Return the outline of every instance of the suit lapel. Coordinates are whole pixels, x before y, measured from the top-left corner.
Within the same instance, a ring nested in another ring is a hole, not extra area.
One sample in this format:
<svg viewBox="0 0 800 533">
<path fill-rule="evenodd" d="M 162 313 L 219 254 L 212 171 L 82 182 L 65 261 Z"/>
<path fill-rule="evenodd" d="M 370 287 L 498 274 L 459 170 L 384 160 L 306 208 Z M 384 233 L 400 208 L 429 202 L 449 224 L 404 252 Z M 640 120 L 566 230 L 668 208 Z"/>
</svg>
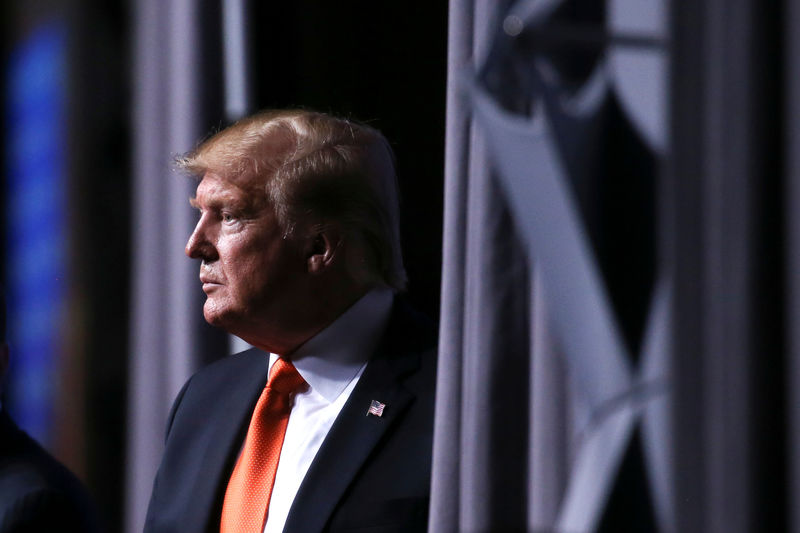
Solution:
<svg viewBox="0 0 800 533">
<path fill-rule="evenodd" d="M 299 489 L 287 519 L 284 531 L 321 531 L 348 487 L 370 454 L 381 439 L 399 419 L 415 398 L 414 394 L 402 386 L 401 379 L 419 367 L 419 354 L 397 346 L 402 340 L 398 333 L 403 330 L 399 310 L 396 302 L 392 321 L 380 347 L 368 365 L 350 397 L 340 413 L 313 461 Z M 386 405 L 381 417 L 366 415 L 373 399 Z"/>
<path fill-rule="evenodd" d="M 197 495 L 192 513 L 203 516 L 197 511 L 203 509 L 209 511 L 205 521 L 207 531 L 218 531 L 222 505 L 227 483 L 244 439 L 255 404 L 266 382 L 267 365 L 264 353 L 253 349 L 236 357 L 240 357 L 237 366 L 222 379 L 229 380 L 230 393 L 223 394 L 210 406 L 207 421 L 203 423 L 206 428 L 205 449 L 197 468 Z"/>
</svg>

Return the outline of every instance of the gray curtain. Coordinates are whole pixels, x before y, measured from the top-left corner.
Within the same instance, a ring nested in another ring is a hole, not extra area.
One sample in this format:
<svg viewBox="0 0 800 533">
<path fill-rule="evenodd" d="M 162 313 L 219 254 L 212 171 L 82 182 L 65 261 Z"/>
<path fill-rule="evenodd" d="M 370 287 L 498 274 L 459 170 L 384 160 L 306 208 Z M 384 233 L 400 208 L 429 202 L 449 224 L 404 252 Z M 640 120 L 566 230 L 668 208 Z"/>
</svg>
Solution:
<svg viewBox="0 0 800 533">
<path fill-rule="evenodd" d="M 795 3 L 707 0 L 699 6 L 675 3 L 673 36 L 674 60 L 671 169 L 665 189 L 671 215 L 667 225 L 665 258 L 674 270 L 675 323 L 672 335 L 675 384 L 674 468 L 677 494 L 676 519 L 679 531 L 743 532 L 800 530 L 796 515 L 797 499 L 797 478 L 790 469 L 797 451 L 797 425 L 792 426 L 793 438 L 787 440 L 786 423 L 797 418 L 797 271 L 797 98 L 797 15 Z"/>
<path fill-rule="evenodd" d="M 128 436 L 126 490 L 126 532 L 141 532 L 154 477 L 162 453 L 166 418 L 172 401 L 189 376 L 205 362 L 229 352 L 230 339 L 206 324 L 201 313 L 204 297 L 198 281 L 198 265 L 183 254 L 184 247 L 197 219 L 187 200 L 194 195 L 195 183 L 171 169 L 174 157 L 189 150 L 220 124 L 227 108 L 231 119 L 247 111 L 247 88 L 243 2 L 231 1 L 222 4 L 184 0 L 143 0 L 135 3 L 133 86 L 134 157 L 133 264 L 131 335 L 128 401 Z M 240 61 L 222 62 L 223 55 L 240 56 Z"/>
<path fill-rule="evenodd" d="M 675 530 L 669 431 L 671 276 L 668 268 L 651 267 L 652 276 L 631 288 L 624 279 L 630 257 L 612 253 L 638 215 L 660 217 L 661 206 L 646 209 L 660 177 L 668 134 L 665 117 L 667 112 L 666 4 L 662 2 L 610 2 L 605 10 L 570 10 L 569 2 L 498 2 L 466 0 L 450 3 L 445 210 L 441 329 L 430 531 L 516 531 Z M 605 220 L 603 196 L 621 196 L 634 206 L 630 220 Z M 655 229 L 631 244 L 635 264 L 638 241 L 644 257 L 657 252 Z M 569 55 L 588 43 L 593 47 L 582 58 Z M 619 303 L 616 289 L 634 298 Z"/>
<path fill-rule="evenodd" d="M 198 352 L 197 340 L 193 333 L 201 303 L 195 291 L 195 269 L 182 253 L 186 238 L 192 226 L 193 215 L 187 201 L 193 192 L 190 180 L 182 180 L 169 169 L 172 156 L 192 148 L 201 132 L 197 120 L 199 76 L 197 13 L 191 3 L 146 1 L 136 3 L 134 116 L 135 146 L 134 190 L 133 317 L 131 325 L 128 458 L 127 465 L 126 530 L 131 532 L 143 530 L 145 512 L 155 473 L 163 448 L 163 434 L 169 405 L 196 364 L 193 358 Z"/>
</svg>

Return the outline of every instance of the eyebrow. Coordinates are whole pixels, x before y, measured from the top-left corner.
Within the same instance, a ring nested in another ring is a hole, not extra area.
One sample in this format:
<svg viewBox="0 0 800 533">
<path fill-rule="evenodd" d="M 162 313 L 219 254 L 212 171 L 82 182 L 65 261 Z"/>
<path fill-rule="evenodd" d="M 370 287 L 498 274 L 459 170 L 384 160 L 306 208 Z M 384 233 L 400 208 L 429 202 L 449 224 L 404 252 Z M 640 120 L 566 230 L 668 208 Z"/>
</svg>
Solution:
<svg viewBox="0 0 800 533">
<path fill-rule="evenodd" d="M 213 210 L 225 207 L 241 212 L 246 213 L 257 211 L 259 207 L 246 199 L 235 199 L 228 197 L 219 198 L 215 197 L 211 197 L 205 203 L 205 207 Z M 202 210 L 203 208 L 198 201 L 196 197 L 189 198 L 190 205 L 195 209 Z"/>
</svg>

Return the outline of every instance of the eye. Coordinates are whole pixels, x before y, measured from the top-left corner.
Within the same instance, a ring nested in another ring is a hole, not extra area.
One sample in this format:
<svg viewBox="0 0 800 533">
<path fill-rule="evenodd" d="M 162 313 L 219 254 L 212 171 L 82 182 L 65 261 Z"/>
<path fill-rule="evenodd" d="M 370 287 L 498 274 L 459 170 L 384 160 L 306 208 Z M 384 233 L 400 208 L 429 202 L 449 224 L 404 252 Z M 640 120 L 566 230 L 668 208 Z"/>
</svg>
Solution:
<svg viewBox="0 0 800 533">
<path fill-rule="evenodd" d="M 232 213 L 224 212 L 221 215 L 221 217 L 222 221 L 226 223 L 231 223 L 236 221 L 236 218 Z"/>
</svg>

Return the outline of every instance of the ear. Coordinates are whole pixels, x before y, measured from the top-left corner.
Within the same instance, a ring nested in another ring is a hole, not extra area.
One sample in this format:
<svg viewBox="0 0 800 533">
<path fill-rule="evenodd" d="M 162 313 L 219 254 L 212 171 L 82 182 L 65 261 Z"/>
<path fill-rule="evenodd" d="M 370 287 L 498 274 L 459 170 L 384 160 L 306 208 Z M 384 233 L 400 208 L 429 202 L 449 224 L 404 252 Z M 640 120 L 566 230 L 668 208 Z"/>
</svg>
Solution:
<svg viewBox="0 0 800 533">
<path fill-rule="evenodd" d="M 322 273 L 332 266 L 338 258 L 340 246 L 342 242 L 341 233 L 337 225 L 327 225 L 310 236 L 308 250 L 306 255 L 307 261 L 308 272 L 312 274 L 318 274 Z"/>
</svg>

